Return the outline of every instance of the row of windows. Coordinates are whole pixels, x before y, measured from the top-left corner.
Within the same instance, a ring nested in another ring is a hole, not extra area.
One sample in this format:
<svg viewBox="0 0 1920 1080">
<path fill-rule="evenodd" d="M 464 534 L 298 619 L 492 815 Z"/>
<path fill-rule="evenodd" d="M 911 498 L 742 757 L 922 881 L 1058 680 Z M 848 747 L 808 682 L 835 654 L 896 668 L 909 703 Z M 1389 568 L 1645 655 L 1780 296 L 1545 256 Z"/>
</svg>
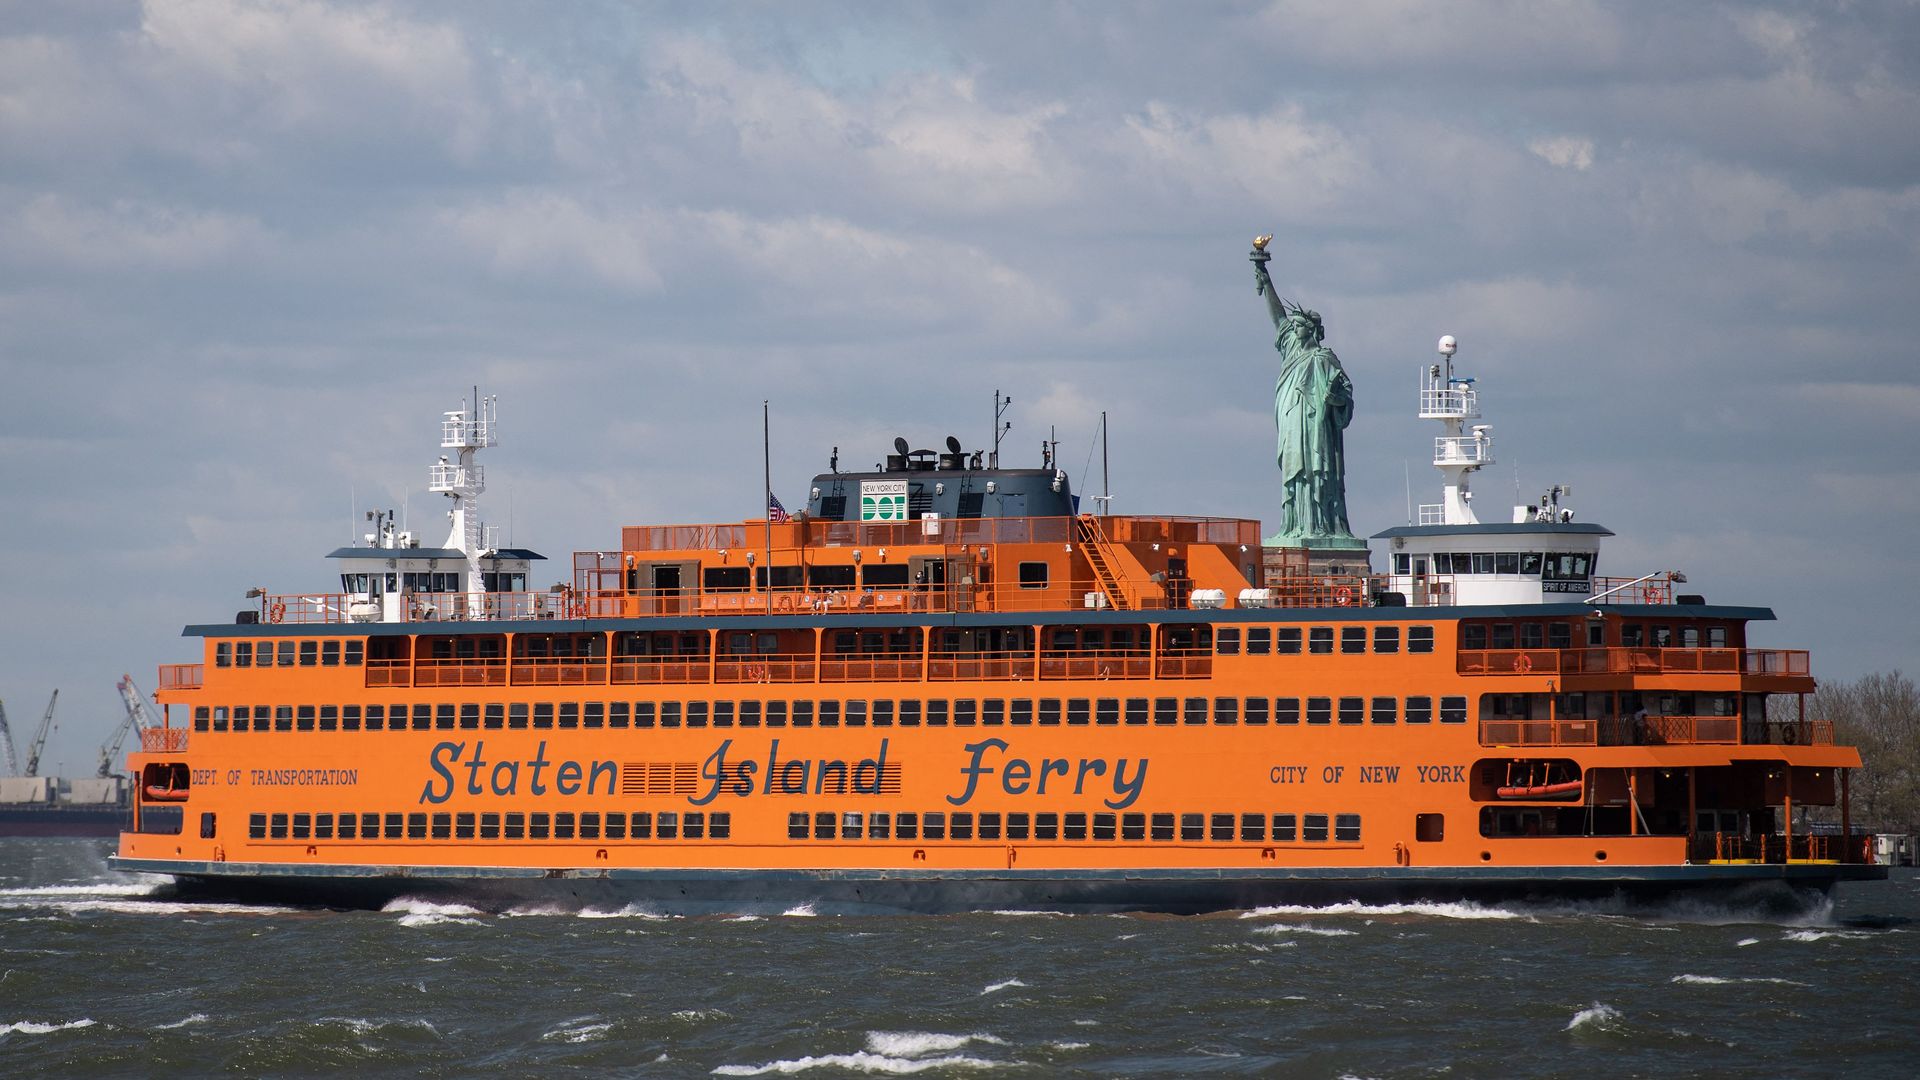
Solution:
<svg viewBox="0 0 1920 1080">
<path fill-rule="evenodd" d="M 1245 655 L 1296 655 L 1302 653 L 1303 635 L 1300 627 L 1246 628 L 1243 635 L 1241 628 L 1223 627 L 1215 631 L 1216 652 L 1222 655 L 1241 655 L 1244 647 Z M 1381 625 L 1371 627 L 1371 651 L 1380 654 L 1399 654 L 1402 648 L 1402 627 Z M 1357 625 L 1338 628 L 1339 652 L 1346 654 L 1363 654 L 1369 651 L 1369 627 Z M 1332 654 L 1335 650 L 1335 628 L 1328 626 L 1306 627 L 1305 651 L 1310 654 Z M 1414 654 L 1432 653 L 1434 646 L 1434 632 L 1432 626 L 1407 626 L 1405 630 L 1405 651 Z"/>
<path fill-rule="evenodd" d="M 217 668 L 344 666 L 360 666 L 365 652 L 362 640 L 328 641 L 302 640 L 284 640 L 276 642 L 262 641 L 217 642 L 215 646 L 215 664 Z"/>
<path fill-rule="evenodd" d="M 385 813 L 254 813 L 249 816 L 250 839 L 340 840 L 361 839 L 491 839 L 621 840 L 730 838 L 730 812 L 684 812 L 666 811 L 657 813 L 585 812 Z"/>
<path fill-rule="evenodd" d="M 875 812 L 793 812 L 788 815 L 788 839 L 951 840 L 1124 841 L 1197 842 L 1358 843 L 1361 839 L 1361 815 L 1228 813 L 1069 813 Z"/>
<path fill-rule="evenodd" d="M 1435 573 L 1460 575 L 1467 574 L 1522 576 L 1555 581 L 1583 581 L 1588 580 L 1597 558 L 1587 553 L 1495 552 L 1441 552 L 1426 556 L 1403 552 L 1394 555 L 1394 573 L 1399 575 Z"/>
<path fill-rule="evenodd" d="M 1435 720 L 1435 697 L 1418 695 L 1403 699 L 1387 696 L 1085 698 L 808 700 L 474 703 L 367 705 L 198 706 L 193 725 L 196 731 L 441 730 L 759 727 L 875 727 L 1043 725 L 1254 725 L 1395 723 L 1424 724 Z M 1443 723 L 1464 723 L 1468 717 L 1466 696 L 1441 696 L 1438 719 Z"/>
</svg>

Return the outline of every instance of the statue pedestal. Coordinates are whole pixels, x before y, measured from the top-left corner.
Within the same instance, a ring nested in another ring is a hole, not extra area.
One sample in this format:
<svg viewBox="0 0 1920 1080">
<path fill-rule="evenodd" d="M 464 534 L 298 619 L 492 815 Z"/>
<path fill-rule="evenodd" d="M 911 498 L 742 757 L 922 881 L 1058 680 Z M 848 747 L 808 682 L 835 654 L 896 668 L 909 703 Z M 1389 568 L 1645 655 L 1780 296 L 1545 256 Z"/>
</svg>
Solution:
<svg viewBox="0 0 1920 1080">
<path fill-rule="evenodd" d="M 1304 544 L 1298 539 L 1273 537 L 1262 542 L 1262 586 L 1273 588 L 1290 579 L 1296 581 L 1301 578 L 1363 578 L 1371 574 L 1370 552 L 1365 541 L 1358 538 L 1314 538 Z"/>
</svg>

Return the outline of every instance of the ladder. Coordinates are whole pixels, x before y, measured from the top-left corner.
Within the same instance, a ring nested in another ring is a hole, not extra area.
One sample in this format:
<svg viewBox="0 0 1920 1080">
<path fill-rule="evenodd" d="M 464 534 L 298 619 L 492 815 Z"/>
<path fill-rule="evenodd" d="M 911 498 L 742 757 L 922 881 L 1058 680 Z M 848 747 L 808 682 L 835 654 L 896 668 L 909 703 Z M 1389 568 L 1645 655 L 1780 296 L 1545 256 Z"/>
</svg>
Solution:
<svg viewBox="0 0 1920 1080">
<path fill-rule="evenodd" d="M 1133 610 L 1133 605 L 1112 568 L 1111 549 L 1097 517 L 1090 515 L 1081 515 L 1077 520 L 1077 534 L 1083 551 L 1099 585 L 1114 610 Z"/>
</svg>

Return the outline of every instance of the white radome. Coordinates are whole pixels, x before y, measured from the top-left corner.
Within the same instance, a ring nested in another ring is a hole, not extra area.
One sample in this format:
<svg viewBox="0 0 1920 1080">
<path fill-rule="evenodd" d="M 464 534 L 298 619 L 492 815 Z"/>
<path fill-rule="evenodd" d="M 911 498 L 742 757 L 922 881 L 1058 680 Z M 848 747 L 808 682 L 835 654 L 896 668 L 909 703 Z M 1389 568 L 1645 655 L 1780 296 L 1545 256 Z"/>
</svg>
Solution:
<svg viewBox="0 0 1920 1080">
<path fill-rule="evenodd" d="M 1440 337 L 1438 344 L 1438 353 L 1450 357 L 1457 351 L 1457 342 L 1455 337 L 1451 334 Z"/>
</svg>

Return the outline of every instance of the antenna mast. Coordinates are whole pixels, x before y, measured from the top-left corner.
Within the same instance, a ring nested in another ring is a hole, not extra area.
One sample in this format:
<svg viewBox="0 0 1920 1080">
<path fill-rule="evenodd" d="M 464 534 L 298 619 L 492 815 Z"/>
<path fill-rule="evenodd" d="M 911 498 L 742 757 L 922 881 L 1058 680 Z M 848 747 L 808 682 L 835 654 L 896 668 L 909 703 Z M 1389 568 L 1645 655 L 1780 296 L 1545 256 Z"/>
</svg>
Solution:
<svg viewBox="0 0 1920 1080">
<path fill-rule="evenodd" d="M 1002 417 L 1011 404 L 1011 396 L 1002 397 L 1000 391 L 996 389 L 994 395 L 993 448 L 989 468 L 998 468 L 998 457 L 1002 437 L 1011 427 L 1011 421 L 1002 422 Z"/>
</svg>

